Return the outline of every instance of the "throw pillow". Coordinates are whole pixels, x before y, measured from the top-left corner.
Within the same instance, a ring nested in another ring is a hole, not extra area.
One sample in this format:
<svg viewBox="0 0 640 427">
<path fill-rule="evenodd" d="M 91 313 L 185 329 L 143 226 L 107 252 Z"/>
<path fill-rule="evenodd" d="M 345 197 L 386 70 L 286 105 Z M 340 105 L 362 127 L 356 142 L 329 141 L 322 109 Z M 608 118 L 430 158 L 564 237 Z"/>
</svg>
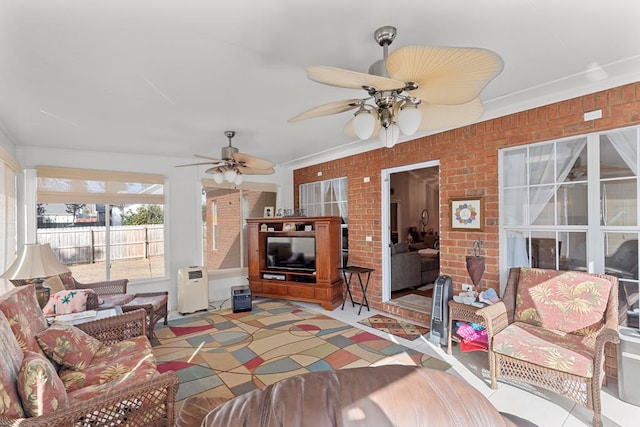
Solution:
<svg viewBox="0 0 640 427">
<path fill-rule="evenodd" d="M 46 355 L 56 362 L 69 368 L 75 370 L 81 370 L 86 368 L 102 345 L 100 341 L 74 326 L 61 324 L 54 324 L 47 329 L 36 336 L 38 343 Z"/>
<path fill-rule="evenodd" d="M 35 417 L 54 411 L 60 408 L 66 407 L 69 403 L 67 394 L 63 384 L 50 361 L 43 356 L 35 352 L 27 351 L 24 358 L 17 380 L 18 392 L 20 396 L 24 410 L 28 416 Z"/>
<path fill-rule="evenodd" d="M 43 309 L 44 316 L 52 316 L 61 314 L 65 314 L 81 312 L 86 310 L 88 295 L 93 290 L 84 290 L 77 289 L 73 290 L 64 290 L 51 295 L 46 305 Z"/>
<path fill-rule="evenodd" d="M 44 280 L 44 285 L 48 286 L 51 290 L 51 294 L 54 294 L 58 292 L 66 290 L 66 289 L 62 281 L 59 276 L 55 275 L 48 278 Z"/>
</svg>

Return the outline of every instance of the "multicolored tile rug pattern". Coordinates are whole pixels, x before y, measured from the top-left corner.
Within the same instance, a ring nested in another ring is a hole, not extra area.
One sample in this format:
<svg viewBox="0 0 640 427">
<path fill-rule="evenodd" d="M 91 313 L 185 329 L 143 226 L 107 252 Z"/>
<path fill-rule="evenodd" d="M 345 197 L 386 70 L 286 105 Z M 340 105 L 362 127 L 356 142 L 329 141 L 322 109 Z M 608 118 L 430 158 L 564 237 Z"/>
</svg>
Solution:
<svg viewBox="0 0 640 427">
<path fill-rule="evenodd" d="M 380 314 L 377 314 L 366 319 L 361 320 L 357 323 L 406 339 L 413 341 L 429 332 L 429 328 L 391 318 Z"/>
<path fill-rule="evenodd" d="M 186 316 L 170 321 L 169 326 L 157 326 L 155 330 L 154 349 L 160 371 L 175 370 L 180 382 L 177 398 L 178 402 L 193 395 L 232 397 L 276 382 L 284 378 L 308 372 L 387 364 L 418 365 L 441 370 L 451 368 L 448 363 L 382 338 L 329 317 L 284 301 L 272 300 L 258 300 L 253 302 L 252 312 L 233 313 L 230 309 Z"/>
</svg>

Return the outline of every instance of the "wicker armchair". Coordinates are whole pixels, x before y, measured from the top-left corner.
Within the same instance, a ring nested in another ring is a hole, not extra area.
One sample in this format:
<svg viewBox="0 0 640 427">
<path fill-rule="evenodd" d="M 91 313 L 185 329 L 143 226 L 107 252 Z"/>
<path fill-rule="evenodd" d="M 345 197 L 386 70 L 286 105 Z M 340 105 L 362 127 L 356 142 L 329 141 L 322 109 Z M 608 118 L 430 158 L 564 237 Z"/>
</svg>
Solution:
<svg viewBox="0 0 640 427">
<path fill-rule="evenodd" d="M 508 281 L 502 301 L 476 311 L 484 319 L 488 334 L 491 387 L 497 389 L 497 379 L 528 383 L 562 395 L 593 411 L 593 426 L 602 426 L 600 390 L 606 379 L 604 370 L 605 348 L 606 343 L 618 343 L 618 279 L 614 276 L 577 272 L 524 268 L 512 268 L 509 273 Z"/>
<path fill-rule="evenodd" d="M 131 301 L 135 296 L 131 294 L 127 294 L 128 279 L 122 279 L 106 281 L 102 281 L 89 283 L 82 283 L 78 281 L 73 277 L 71 271 L 58 275 L 66 290 L 75 289 L 90 289 L 94 292 L 88 295 L 86 310 L 93 310 L 99 308 L 105 308 L 123 305 Z M 25 285 L 29 282 L 25 280 L 10 280 L 14 286 L 21 286 Z"/>
<path fill-rule="evenodd" d="M 69 393 L 69 404 L 38 416 L 19 418 L 0 415 L 0 426 L 49 427 L 122 425 L 131 427 L 172 426 L 175 421 L 175 399 L 178 386 L 178 377 L 172 370 L 162 374 L 154 368 L 145 370 L 142 375 L 135 376 L 133 370 L 127 372 L 134 379 L 114 380 L 112 385 L 98 384 L 89 387 L 86 395 L 81 388 Z M 2 380 L 11 382 L 11 370 L 21 367 L 19 362 L 23 357 L 21 347 L 26 346 L 33 350 L 38 345 L 34 339 L 24 338 L 32 335 L 44 325 L 43 330 L 47 329 L 46 324 L 37 304 L 32 286 L 11 290 L 0 299 L 0 335 L 2 339 L 0 347 L 6 349 L 0 357 L 3 361 L 4 375 Z M 108 356 L 118 358 L 118 354 L 131 359 L 131 363 L 136 364 L 135 356 L 140 349 L 138 367 L 145 363 L 155 365 L 155 359 L 145 356 L 148 342 L 145 336 L 147 324 L 145 311 L 141 309 L 120 315 L 81 324 L 76 327 L 102 342 L 105 346 L 112 346 L 116 351 Z M 119 353 L 118 342 L 128 340 L 128 349 L 136 349 L 135 354 Z M 16 328 L 8 326 L 17 319 L 23 319 L 30 324 Z M 4 394 L 8 390 L 5 383 Z M 19 334 L 20 340 L 13 336 Z"/>
</svg>

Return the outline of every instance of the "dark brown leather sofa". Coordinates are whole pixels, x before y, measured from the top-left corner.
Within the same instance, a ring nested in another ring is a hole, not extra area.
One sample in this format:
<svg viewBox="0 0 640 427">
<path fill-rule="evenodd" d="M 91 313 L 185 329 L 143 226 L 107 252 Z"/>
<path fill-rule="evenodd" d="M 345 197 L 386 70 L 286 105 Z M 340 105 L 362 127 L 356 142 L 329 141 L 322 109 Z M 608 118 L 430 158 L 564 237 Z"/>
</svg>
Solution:
<svg viewBox="0 0 640 427">
<path fill-rule="evenodd" d="M 255 390 L 222 403 L 220 398 L 193 397 L 186 400 L 178 416 L 176 426 L 259 426 L 270 427 L 293 426 L 318 427 L 339 426 L 349 427 L 372 426 L 378 427 L 397 426 L 407 427 L 424 426 L 442 427 L 447 426 L 532 426 L 534 425 L 516 417 L 501 414 L 480 392 L 455 376 L 439 371 L 413 366 L 389 365 L 378 367 L 368 367 L 318 372 L 291 377 L 264 388 Z"/>
</svg>

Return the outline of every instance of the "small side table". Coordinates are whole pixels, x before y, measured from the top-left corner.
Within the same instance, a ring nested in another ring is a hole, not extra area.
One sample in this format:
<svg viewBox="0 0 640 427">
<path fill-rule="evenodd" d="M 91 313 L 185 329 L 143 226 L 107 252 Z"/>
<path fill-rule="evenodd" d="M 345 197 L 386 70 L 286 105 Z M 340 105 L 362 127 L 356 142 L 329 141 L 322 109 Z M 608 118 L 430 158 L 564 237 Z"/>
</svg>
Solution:
<svg viewBox="0 0 640 427">
<path fill-rule="evenodd" d="M 455 320 L 479 324 L 485 326 L 484 320 L 482 316 L 476 314 L 476 311 L 481 308 L 474 306 L 456 302 L 452 300 L 448 302 L 449 306 L 449 316 L 448 341 L 447 354 L 452 355 L 452 341 L 458 342 L 462 341 L 452 332 L 452 327 Z"/>
<path fill-rule="evenodd" d="M 338 269 L 342 271 L 346 289 L 343 299 L 342 310 L 344 310 L 347 295 L 347 293 L 352 303 L 352 307 L 355 307 L 355 303 L 361 305 L 357 315 L 361 315 L 362 306 L 366 306 L 367 310 L 370 311 L 369 305 L 366 294 L 368 287 L 370 276 L 374 269 L 354 266 L 344 267 Z M 362 300 L 360 303 L 354 302 L 350 287 L 352 278 L 354 274 L 357 275 L 358 280 L 362 293 Z M 363 284 L 363 275 L 366 275 L 366 279 Z"/>
</svg>

